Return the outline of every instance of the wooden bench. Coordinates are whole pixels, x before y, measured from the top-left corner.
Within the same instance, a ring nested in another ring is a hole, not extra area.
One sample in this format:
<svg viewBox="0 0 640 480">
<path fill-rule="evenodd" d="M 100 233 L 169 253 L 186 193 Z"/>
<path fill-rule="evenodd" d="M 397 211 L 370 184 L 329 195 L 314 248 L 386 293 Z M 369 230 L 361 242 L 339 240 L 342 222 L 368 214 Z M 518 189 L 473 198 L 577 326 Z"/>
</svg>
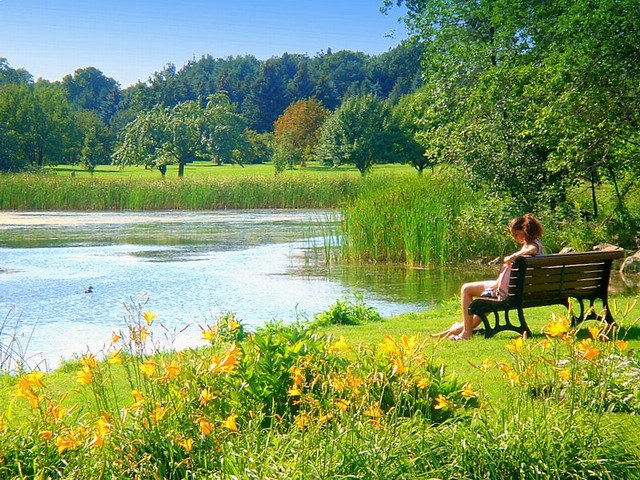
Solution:
<svg viewBox="0 0 640 480">
<path fill-rule="evenodd" d="M 608 288 L 613 259 L 623 258 L 624 250 L 614 250 L 546 255 L 531 257 L 519 257 L 514 261 L 510 275 L 508 297 L 503 300 L 480 297 L 473 300 L 469 307 L 469 313 L 477 315 L 482 319 L 486 339 L 502 331 L 512 331 L 532 337 L 532 334 L 525 320 L 524 309 L 532 307 L 546 306 L 558 304 L 566 307 L 572 315 L 572 326 L 583 320 L 595 319 L 606 320 L 609 324 L 614 322 L 608 306 Z M 571 299 L 576 299 L 580 307 L 580 314 L 574 315 L 570 307 Z M 601 300 L 604 316 L 597 315 L 593 304 L 597 300 Z M 517 311 L 519 324 L 512 323 L 508 313 L 513 310 Z M 495 320 L 493 327 L 486 316 L 493 312 Z M 588 313 L 585 317 L 585 301 L 589 301 Z M 504 312 L 504 322 L 500 320 L 499 312 Z"/>
</svg>

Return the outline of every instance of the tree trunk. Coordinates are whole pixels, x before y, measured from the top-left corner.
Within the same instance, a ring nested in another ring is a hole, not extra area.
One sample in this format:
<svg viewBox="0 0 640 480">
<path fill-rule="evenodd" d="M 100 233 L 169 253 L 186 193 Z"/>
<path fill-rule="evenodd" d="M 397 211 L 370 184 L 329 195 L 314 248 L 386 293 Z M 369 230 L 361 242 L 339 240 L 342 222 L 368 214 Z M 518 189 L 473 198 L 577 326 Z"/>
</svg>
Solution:
<svg viewBox="0 0 640 480">
<path fill-rule="evenodd" d="M 596 195 L 595 180 L 593 172 L 592 171 L 591 178 L 591 192 L 592 196 L 593 208 L 594 219 L 598 217 L 598 209 Z"/>
<path fill-rule="evenodd" d="M 184 173 L 185 166 L 185 162 L 184 161 L 180 161 L 179 164 L 178 177 L 183 177 Z"/>
</svg>

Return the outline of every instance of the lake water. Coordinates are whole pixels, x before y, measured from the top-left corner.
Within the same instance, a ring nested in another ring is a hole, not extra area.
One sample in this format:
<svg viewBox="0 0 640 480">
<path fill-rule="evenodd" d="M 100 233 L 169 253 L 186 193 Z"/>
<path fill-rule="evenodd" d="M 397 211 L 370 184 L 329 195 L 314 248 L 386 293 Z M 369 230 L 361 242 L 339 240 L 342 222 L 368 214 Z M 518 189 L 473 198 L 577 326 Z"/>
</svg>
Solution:
<svg viewBox="0 0 640 480">
<path fill-rule="evenodd" d="M 370 266 L 328 268 L 322 258 L 320 227 L 336 220 L 336 213 L 321 211 L 264 211 L 169 212 L 145 213 L 69 212 L 0 212 L 0 343 L 6 348 L 11 338 L 18 338 L 12 345 L 20 351 L 12 354 L 42 368 L 55 368 L 62 358 L 89 351 L 98 353 L 113 333 L 125 327 L 126 305 L 140 298 L 148 299 L 145 308 L 154 311 L 163 327 L 155 336 L 171 338 L 176 348 L 202 344 L 199 326 L 212 323 L 218 314 L 231 310 L 250 329 L 275 319 L 290 322 L 298 316 L 309 318 L 341 299 L 362 295 L 366 304 L 375 307 L 384 316 L 427 309 L 435 302 L 456 292 L 463 278 L 453 272 Z M 90 285 L 95 293 L 84 293 Z"/>
<path fill-rule="evenodd" d="M 323 260 L 321 227 L 336 221 L 334 212 L 293 210 L 285 211 L 259 211 L 169 212 L 147 213 L 63 212 L 0 212 L 0 347 L 6 349 L 10 338 L 18 338 L 11 346 L 22 349 L 13 357 L 27 359 L 30 366 L 53 369 L 62 358 L 89 351 L 96 353 L 111 339 L 111 334 L 125 328 L 126 305 L 141 297 L 149 300 L 145 307 L 158 315 L 155 339 L 173 339 L 175 348 L 202 345 L 200 326 L 212 323 L 218 314 L 231 310 L 251 330 L 273 319 L 291 322 L 298 316 L 309 318 L 341 299 L 362 295 L 365 303 L 374 307 L 384 316 L 425 309 L 456 294 L 464 281 L 495 276 L 495 267 L 414 269 L 397 266 L 327 266 Z M 0 367 L 8 354 L 0 348 Z M 83 293 L 91 285 L 95 293 Z"/>
</svg>

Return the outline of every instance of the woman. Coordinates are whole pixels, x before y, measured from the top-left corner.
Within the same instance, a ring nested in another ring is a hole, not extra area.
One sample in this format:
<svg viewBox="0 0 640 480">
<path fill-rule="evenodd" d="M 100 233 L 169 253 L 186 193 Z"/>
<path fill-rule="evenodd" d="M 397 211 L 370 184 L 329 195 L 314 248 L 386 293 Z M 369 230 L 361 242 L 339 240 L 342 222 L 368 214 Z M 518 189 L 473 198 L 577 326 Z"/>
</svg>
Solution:
<svg viewBox="0 0 640 480">
<path fill-rule="evenodd" d="M 470 304 L 475 297 L 482 296 L 500 299 L 506 298 L 508 291 L 508 282 L 512 263 L 518 256 L 534 256 L 543 253 L 543 246 L 540 240 L 543 230 L 541 223 L 531 213 L 512 219 L 509 224 L 509 230 L 515 241 L 523 245 L 518 251 L 506 256 L 497 280 L 481 281 L 466 283 L 461 287 L 461 294 L 462 322 L 456 322 L 449 329 L 431 336 L 436 337 L 448 337 L 452 340 L 465 340 L 471 338 L 473 331 L 482 324 L 479 316 L 469 314 L 468 309 Z"/>
</svg>

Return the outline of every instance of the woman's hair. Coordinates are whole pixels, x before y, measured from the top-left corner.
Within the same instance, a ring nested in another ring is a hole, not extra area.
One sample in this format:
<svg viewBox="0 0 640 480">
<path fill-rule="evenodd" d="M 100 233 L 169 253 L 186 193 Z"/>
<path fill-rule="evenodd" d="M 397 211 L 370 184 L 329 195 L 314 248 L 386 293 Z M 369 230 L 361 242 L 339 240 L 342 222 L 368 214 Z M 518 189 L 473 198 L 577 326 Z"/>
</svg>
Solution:
<svg viewBox="0 0 640 480">
<path fill-rule="evenodd" d="M 527 243 L 531 243 L 541 237 L 543 232 L 543 228 L 540 222 L 531 214 L 527 213 L 527 214 L 515 218 L 510 221 L 509 226 L 510 231 L 523 231 Z"/>
</svg>

